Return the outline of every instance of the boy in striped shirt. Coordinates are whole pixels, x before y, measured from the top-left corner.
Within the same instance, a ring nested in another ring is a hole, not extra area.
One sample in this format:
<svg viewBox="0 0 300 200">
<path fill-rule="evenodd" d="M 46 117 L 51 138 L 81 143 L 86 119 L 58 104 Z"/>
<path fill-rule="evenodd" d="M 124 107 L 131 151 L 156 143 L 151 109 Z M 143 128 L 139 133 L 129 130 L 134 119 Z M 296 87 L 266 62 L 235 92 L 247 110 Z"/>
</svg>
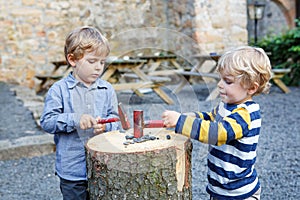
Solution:
<svg viewBox="0 0 300 200">
<path fill-rule="evenodd" d="M 254 165 L 256 160 L 256 152 L 261 124 L 261 117 L 259 105 L 253 101 L 252 97 L 261 93 L 267 93 L 270 87 L 269 81 L 271 77 L 271 65 L 268 57 L 263 49 L 247 46 L 242 46 L 227 52 L 219 59 L 217 68 L 220 78 L 218 85 L 221 101 L 211 112 L 198 112 L 182 114 L 175 111 L 166 111 L 162 113 L 162 118 L 166 127 L 175 127 L 175 132 L 200 141 L 201 142 L 210 144 L 208 156 L 208 182 L 207 191 L 210 195 L 210 199 L 260 199 L 260 185 Z"/>
</svg>

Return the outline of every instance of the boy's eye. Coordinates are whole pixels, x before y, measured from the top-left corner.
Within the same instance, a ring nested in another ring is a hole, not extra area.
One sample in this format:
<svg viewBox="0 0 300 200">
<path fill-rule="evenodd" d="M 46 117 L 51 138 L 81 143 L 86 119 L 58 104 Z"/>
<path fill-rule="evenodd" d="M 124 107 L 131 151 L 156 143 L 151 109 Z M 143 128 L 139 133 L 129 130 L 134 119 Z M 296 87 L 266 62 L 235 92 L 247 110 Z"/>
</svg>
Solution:
<svg viewBox="0 0 300 200">
<path fill-rule="evenodd" d="M 224 82 L 227 84 L 232 84 L 233 82 L 233 81 L 228 79 L 224 79 Z"/>
<path fill-rule="evenodd" d="M 89 60 L 87 61 L 91 64 L 93 64 L 98 61 L 96 60 Z"/>
<path fill-rule="evenodd" d="M 105 60 L 88 60 L 89 63 L 92 64 L 99 62 L 100 62 L 101 65 L 104 65 L 105 64 Z"/>
</svg>

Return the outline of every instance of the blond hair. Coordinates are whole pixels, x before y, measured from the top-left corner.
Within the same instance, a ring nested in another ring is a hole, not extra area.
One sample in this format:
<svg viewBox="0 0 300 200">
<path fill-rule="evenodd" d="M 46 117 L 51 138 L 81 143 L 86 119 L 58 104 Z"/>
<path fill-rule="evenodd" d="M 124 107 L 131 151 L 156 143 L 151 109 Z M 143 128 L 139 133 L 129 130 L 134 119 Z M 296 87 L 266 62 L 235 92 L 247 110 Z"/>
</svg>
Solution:
<svg viewBox="0 0 300 200">
<path fill-rule="evenodd" d="M 110 48 L 107 39 L 95 28 L 87 26 L 83 26 L 85 27 L 80 27 L 75 29 L 68 34 L 66 38 L 65 43 L 64 51 L 66 60 L 68 63 L 68 65 L 70 65 L 68 61 L 67 56 L 69 54 L 73 54 L 75 60 L 79 60 L 80 59 L 84 56 L 85 52 L 89 52 L 96 51 L 96 55 L 103 56 L 108 56 L 110 52 Z"/>
<path fill-rule="evenodd" d="M 260 48 L 247 46 L 242 46 L 229 51 L 222 55 L 218 62 L 217 71 L 220 73 L 224 72 L 224 70 L 236 78 L 240 78 L 241 84 L 244 88 L 250 88 L 255 82 L 259 85 L 255 95 L 262 93 L 268 93 L 271 85 L 269 81 L 271 77 L 271 66 L 270 61 L 264 50 Z"/>
</svg>

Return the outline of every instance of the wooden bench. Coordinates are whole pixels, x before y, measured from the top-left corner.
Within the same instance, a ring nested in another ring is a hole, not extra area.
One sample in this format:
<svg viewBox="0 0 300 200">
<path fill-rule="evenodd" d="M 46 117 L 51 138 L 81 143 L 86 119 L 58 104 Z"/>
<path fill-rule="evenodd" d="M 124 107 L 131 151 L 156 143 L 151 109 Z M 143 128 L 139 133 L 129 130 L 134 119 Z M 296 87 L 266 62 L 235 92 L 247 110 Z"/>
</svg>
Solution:
<svg viewBox="0 0 300 200">
<path fill-rule="evenodd" d="M 157 76 L 147 76 L 149 80 L 155 83 L 165 83 L 171 81 L 171 78 L 167 77 Z M 130 73 L 127 73 L 123 74 L 124 79 L 125 78 L 132 79 L 139 79 L 139 78 L 136 74 Z"/>
<path fill-rule="evenodd" d="M 37 86 L 36 91 L 37 93 L 41 93 L 46 90 L 48 90 L 51 86 L 55 82 L 63 77 L 62 75 L 35 75 L 35 77 L 40 80 L 41 80 L 41 83 Z"/>
<path fill-rule="evenodd" d="M 65 73 L 68 71 L 69 67 L 66 62 L 67 61 L 55 61 L 51 63 L 54 65 L 54 68 L 50 74 L 41 74 L 35 75 L 35 79 L 36 78 L 41 81 L 37 87 L 36 88 L 36 92 L 39 94 L 41 94 L 48 90 L 53 84 L 55 82 L 64 77 L 64 73 Z M 62 74 L 58 74 L 57 72 L 60 67 L 63 67 L 61 66 L 66 66 L 66 68 L 63 72 Z"/>
<path fill-rule="evenodd" d="M 180 71 L 176 73 L 184 76 L 191 76 L 206 77 L 215 79 L 219 79 L 219 75 L 217 73 L 213 73 L 199 72 L 184 71 Z"/>
<path fill-rule="evenodd" d="M 217 82 L 220 78 L 219 75 L 216 73 L 205 72 L 187 71 L 180 71 L 182 72 L 177 72 L 177 74 L 181 75 L 187 78 L 185 79 L 188 80 L 190 79 L 188 78 L 194 76 L 199 77 L 203 77 L 212 78 L 216 80 Z M 213 90 L 210 94 L 206 99 L 207 100 L 211 100 L 215 99 L 218 95 L 218 91 L 217 87 L 213 89 Z M 186 84 L 182 82 L 174 89 L 174 93 L 177 93 L 181 91 L 181 90 L 185 85 Z"/>
<path fill-rule="evenodd" d="M 218 59 L 222 56 L 216 53 L 211 53 L 208 55 L 198 54 L 191 56 L 196 59 L 197 59 L 198 63 L 190 68 L 188 71 L 181 71 L 176 74 L 181 75 L 182 79 L 178 86 L 176 87 L 174 91 L 175 93 L 179 93 L 185 85 L 189 82 L 191 82 L 191 78 L 194 77 L 199 77 L 204 78 L 203 81 L 206 78 L 212 78 L 218 80 L 219 78 L 218 74 L 214 72 L 217 66 L 218 60 Z M 216 89 L 213 90 L 214 94 L 209 96 L 208 98 L 212 98 L 217 97 L 218 93 L 217 95 Z M 215 63 L 212 65 L 207 66 L 203 64 L 210 61 L 212 61 Z"/>
<path fill-rule="evenodd" d="M 143 96 L 143 92 L 141 90 L 144 86 L 145 88 L 149 88 L 153 89 L 157 93 L 162 96 L 166 96 L 165 95 L 162 91 L 158 90 L 156 89 L 158 89 L 166 83 L 169 82 L 171 82 L 171 78 L 167 77 L 153 76 L 148 76 L 146 77 L 150 80 L 149 81 L 147 84 L 143 84 L 143 87 L 135 88 L 133 86 L 136 84 L 139 86 L 138 82 L 136 83 L 128 83 L 128 86 L 132 86 L 130 88 L 139 96 Z M 136 74 L 130 73 L 126 73 L 121 76 L 128 80 L 129 79 L 136 79 L 137 82 L 139 78 L 140 79 Z M 166 97 L 165 97 L 165 98 L 169 99 Z"/>
<path fill-rule="evenodd" d="M 290 92 L 289 88 L 285 85 L 281 79 L 283 76 L 291 71 L 290 69 L 272 69 L 272 76 L 271 78 L 274 82 L 284 93 L 288 93 Z M 193 76 L 206 77 L 213 78 L 217 80 L 219 80 L 220 79 L 218 74 L 214 73 L 209 73 L 193 72 L 189 72 L 183 71 L 185 72 L 178 72 L 182 75 L 187 76 Z M 206 100 L 211 100 L 216 99 L 219 94 L 218 89 L 216 86 L 210 93 Z M 176 92 L 176 91 L 177 87 L 175 90 L 175 94 Z"/>
<path fill-rule="evenodd" d="M 217 82 L 220 78 L 219 75 L 216 73 L 197 72 L 187 71 L 181 71 L 183 72 L 178 72 L 178 74 L 182 75 L 186 77 L 186 76 L 190 77 L 191 76 L 203 77 L 212 78 L 216 80 Z M 218 89 L 216 86 L 210 93 L 208 97 L 207 96 L 206 101 L 216 99 L 219 94 Z M 177 93 L 183 88 L 181 87 L 185 85 L 183 84 L 178 84 L 180 85 L 176 88 L 175 88 L 174 92 Z M 188 78 L 187 80 L 189 80 Z"/>
<path fill-rule="evenodd" d="M 277 86 L 285 93 L 289 93 L 290 91 L 290 89 L 285 85 L 281 79 L 282 77 L 291 71 L 291 69 L 287 69 L 289 68 L 285 69 L 272 69 L 272 79 Z"/>
<path fill-rule="evenodd" d="M 156 77 L 156 81 L 152 76 L 152 80 L 145 74 L 141 68 L 147 63 L 147 60 L 137 59 L 117 59 L 113 58 L 108 63 L 107 68 L 101 77 L 102 79 L 107 81 L 117 73 L 120 75 L 121 79 L 118 78 L 114 84 L 112 84 L 115 90 L 130 90 L 134 91 L 138 95 L 144 95 L 138 89 L 151 89 L 163 100 L 168 104 L 173 104 L 173 101 L 160 87 L 164 85 L 164 81 L 170 81 L 168 80 L 159 78 L 159 81 Z M 127 77 L 131 77 L 128 82 L 122 75 L 128 73 Z M 139 80 L 134 80 L 131 78 L 136 78 Z"/>
</svg>

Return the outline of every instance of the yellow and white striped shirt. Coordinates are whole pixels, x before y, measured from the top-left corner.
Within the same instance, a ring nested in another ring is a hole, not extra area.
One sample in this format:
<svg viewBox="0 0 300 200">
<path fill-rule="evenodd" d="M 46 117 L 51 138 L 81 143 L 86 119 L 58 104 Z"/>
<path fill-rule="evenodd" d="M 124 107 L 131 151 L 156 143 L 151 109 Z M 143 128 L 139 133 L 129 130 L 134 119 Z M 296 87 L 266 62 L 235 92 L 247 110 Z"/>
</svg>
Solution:
<svg viewBox="0 0 300 200">
<path fill-rule="evenodd" d="M 175 132 L 180 133 L 193 139 L 199 140 L 201 142 L 210 144 L 208 159 L 208 181 L 207 192 L 214 197 L 222 199 L 244 199 L 250 197 L 260 188 L 260 184 L 258 180 L 256 171 L 253 166 L 256 160 L 256 152 L 261 124 L 261 117 L 259 105 L 252 101 L 248 101 L 237 105 L 220 103 L 212 112 L 195 112 L 196 118 L 191 116 L 181 115 L 176 125 Z"/>
</svg>

